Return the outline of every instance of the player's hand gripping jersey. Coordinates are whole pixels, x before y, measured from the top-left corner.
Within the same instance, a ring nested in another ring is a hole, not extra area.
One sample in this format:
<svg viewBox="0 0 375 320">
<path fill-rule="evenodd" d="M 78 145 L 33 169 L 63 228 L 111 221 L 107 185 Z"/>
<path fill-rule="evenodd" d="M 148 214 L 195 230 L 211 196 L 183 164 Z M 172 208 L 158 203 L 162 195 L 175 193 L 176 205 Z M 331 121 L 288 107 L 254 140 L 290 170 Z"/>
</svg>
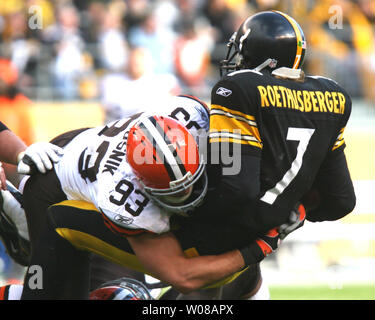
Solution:
<svg viewBox="0 0 375 320">
<path fill-rule="evenodd" d="M 241 146 L 240 154 L 261 157 L 261 170 L 260 174 L 261 186 L 260 198 L 262 202 L 279 208 L 290 209 L 311 188 L 317 173 L 325 159 L 343 151 L 345 144 L 343 137 L 343 133 L 351 111 L 351 100 L 345 91 L 332 80 L 321 77 L 306 77 L 304 81 L 298 81 L 276 77 L 266 70 L 260 72 L 248 69 L 231 72 L 220 80 L 212 90 L 210 122 L 210 143 L 214 145 L 223 142 L 227 142 L 234 145 Z"/>
<path fill-rule="evenodd" d="M 177 120 L 188 129 L 191 134 L 196 138 L 200 130 L 208 131 L 209 120 L 207 107 L 202 103 L 192 98 L 184 96 L 184 98 L 176 97 L 152 110 L 137 114 L 131 117 L 110 123 L 104 126 L 86 130 L 75 137 L 64 149 L 64 155 L 55 167 L 56 172 L 68 200 L 82 200 L 93 203 L 102 213 L 107 224 L 115 231 L 128 235 L 136 234 L 145 230 L 156 233 L 160 233 L 168 231 L 170 227 L 169 218 L 171 213 L 159 207 L 144 194 L 137 178 L 133 173 L 130 166 L 126 160 L 126 145 L 129 129 L 142 117 L 152 115 L 168 116 Z"/>
</svg>

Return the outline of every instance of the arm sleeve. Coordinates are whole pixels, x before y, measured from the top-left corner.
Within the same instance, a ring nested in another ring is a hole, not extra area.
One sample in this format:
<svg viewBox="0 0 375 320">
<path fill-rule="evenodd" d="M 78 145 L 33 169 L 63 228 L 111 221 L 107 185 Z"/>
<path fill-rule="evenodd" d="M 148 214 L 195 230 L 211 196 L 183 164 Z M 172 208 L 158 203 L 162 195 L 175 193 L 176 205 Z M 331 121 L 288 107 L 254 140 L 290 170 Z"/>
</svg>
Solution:
<svg viewBox="0 0 375 320">
<path fill-rule="evenodd" d="M 356 198 L 354 189 L 344 152 L 334 152 L 328 155 L 321 167 L 317 175 L 311 193 L 302 199 L 303 203 L 308 201 L 314 194 L 317 205 L 312 209 L 307 211 L 307 220 L 314 222 L 321 221 L 330 221 L 337 220 L 348 214 L 354 209 L 356 202 Z"/>
<path fill-rule="evenodd" d="M 235 175 L 222 175 L 219 186 L 219 190 L 221 202 L 220 208 L 230 213 L 231 222 L 247 232 L 248 236 L 254 235 L 263 235 L 269 230 L 286 222 L 291 212 L 274 204 L 272 205 L 260 200 L 260 178 L 261 158 L 259 157 L 246 154 L 241 155 L 241 168 L 239 173 Z"/>
<path fill-rule="evenodd" d="M 212 148 L 221 148 L 220 153 L 226 147 L 233 148 L 233 153 L 238 152 L 242 154 L 248 154 L 260 156 L 262 146 L 262 142 L 256 118 L 256 107 L 257 103 L 255 97 L 247 95 L 241 87 L 233 81 L 227 80 L 220 80 L 212 90 L 211 95 L 210 124 L 209 137 L 209 141 Z"/>
<path fill-rule="evenodd" d="M 351 113 L 352 106 L 352 102 L 350 96 L 345 93 L 346 102 L 345 109 L 345 113 L 339 125 L 337 132 L 337 137 L 335 137 L 331 151 L 332 152 L 337 153 L 342 152 L 345 148 L 346 146 L 344 136 L 344 132 Z"/>
</svg>

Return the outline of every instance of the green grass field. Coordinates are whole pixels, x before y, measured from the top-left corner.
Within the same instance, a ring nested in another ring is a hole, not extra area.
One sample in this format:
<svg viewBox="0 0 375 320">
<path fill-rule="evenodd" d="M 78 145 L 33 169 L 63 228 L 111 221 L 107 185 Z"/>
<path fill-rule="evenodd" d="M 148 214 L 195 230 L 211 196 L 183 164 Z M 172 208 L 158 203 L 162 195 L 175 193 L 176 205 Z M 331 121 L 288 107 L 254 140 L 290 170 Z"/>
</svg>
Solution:
<svg viewBox="0 0 375 320">
<path fill-rule="evenodd" d="M 306 286 L 270 286 L 271 300 L 375 300 L 375 284 L 368 285 L 364 284 L 357 285 L 353 284 L 347 285 L 343 284 L 342 288 L 332 289 L 328 285 Z"/>
</svg>

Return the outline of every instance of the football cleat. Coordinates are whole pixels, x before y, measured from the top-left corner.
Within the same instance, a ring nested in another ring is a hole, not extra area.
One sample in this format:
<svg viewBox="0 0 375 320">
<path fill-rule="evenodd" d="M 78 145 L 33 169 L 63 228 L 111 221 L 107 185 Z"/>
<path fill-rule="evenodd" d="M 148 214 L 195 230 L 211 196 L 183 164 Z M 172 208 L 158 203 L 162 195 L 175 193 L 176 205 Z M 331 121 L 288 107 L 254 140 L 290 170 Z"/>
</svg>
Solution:
<svg viewBox="0 0 375 320">
<path fill-rule="evenodd" d="M 22 194 L 7 180 L 7 190 L 1 190 L 0 195 L 0 237 L 8 254 L 14 261 L 23 266 L 28 266 L 30 255 L 30 245 L 28 233 L 27 224 L 25 213 L 22 207 Z"/>
</svg>

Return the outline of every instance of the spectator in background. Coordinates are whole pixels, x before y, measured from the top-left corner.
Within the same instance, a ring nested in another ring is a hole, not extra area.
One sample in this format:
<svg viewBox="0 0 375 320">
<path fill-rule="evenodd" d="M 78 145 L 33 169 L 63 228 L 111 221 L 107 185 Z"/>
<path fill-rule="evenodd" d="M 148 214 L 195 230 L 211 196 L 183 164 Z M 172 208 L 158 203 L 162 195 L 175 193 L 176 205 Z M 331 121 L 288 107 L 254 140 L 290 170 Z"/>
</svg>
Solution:
<svg viewBox="0 0 375 320">
<path fill-rule="evenodd" d="M 117 73 L 110 73 L 103 77 L 101 84 L 101 101 L 106 113 L 106 123 L 115 119 L 126 117 L 138 112 L 142 107 L 147 106 L 152 108 L 157 100 L 162 99 L 169 96 L 178 94 L 180 90 L 180 86 L 176 77 L 172 74 L 157 74 L 151 71 L 154 69 L 149 65 L 153 63 L 153 61 L 149 51 L 144 48 L 132 48 L 129 53 L 129 57 L 125 72 Z"/>
<path fill-rule="evenodd" d="M 29 113 L 29 109 L 32 103 L 25 95 L 20 92 L 17 86 L 18 76 L 18 72 L 15 66 L 8 59 L 0 58 L 0 119 L 8 125 L 16 135 L 22 139 L 29 146 L 33 141 L 33 133 L 28 115 Z"/>
<path fill-rule="evenodd" d="M 185 29 L 181 32 L 181 36 L 178 37 L 175 46 L 175 66 L 176 74 L 180 79 L 183 85 L 187 87 L 182 91 L 198 96 L 203 96 L 203 92 L 200 91 L 206 89 L 206 81 L 210 60 L 210 55 L 213 45 L 213 38 L 209 28 L 204 29 L 203 26 L 198 32 L 193 21 L 186 23 Z"/>
<path fill-rule="evenodd" d="M 173 49 L 175 38 L 173 30 L 163 28 L 159 28 L 159 21 L 155 15 L 154 8 L 149 8 L 138 25 L 133 26 L 128 33 L 128 40 L 131 47 L 141 47 L 146 49 L 150 52 L 153 62 L 152 68 L 155 73 L 162 74 L 174 73 L 173 62 Z"/>
<path fill-rule="evenodd" d="M 45 29 L 43 37 L 45 42 L 50 44 L 54 44 L 56 52 L 56 56 L 52 68 L 52 72 L 54 79 L 54 83 L 60 98 L 69 100 L 78 98 L 78 84 L 81 73 L 84 66 L 83 63 L 82 56 L 84 48 L 84 43 L 79 30 L 80 18 L 79 14 L 73 5 L 64 5 L 58 8 L 58 14 L 57 23 Z"/>
<path fill-rule="evenodd" d="M 98 36 L 101 30 L 105 14 L 107 10 L 106 4 L 101 1 L 91 1 L 87 4 L 87 8 L 83 9 L 81 13 L 81 28 L 82 36 L 85 42 L 86 43 L 95 44 L 98 38 Z"/>
<path fill-rule="evenodd" d="M 104 14 L 100 32 L 98 37 L 99 55 L 101 66 L 110 71 L 116 71 L 123 70 L 126 64 L 128 56 L 128 45 L 125 36 L 125 31 L 122 24 L 122 19 L 124 14 L 125 8 L 115 2 L 115 5 L 109 5 L 106 12 Z"/>
<path fill-rule="evenodd" d="M 30 115 L 30 109 L 32 102 L 23 94 L 19 90 L 17 86 L 18 78 L 18 72 L 15 66 L 7 59 L 0 58 L 0 120 L 5 123 L 20 140 L 27 145 L 30 145 L 34 139 L 34 133 L 32 129 L 32 125 Z M 9 180 L 17 184 L 19 178 L 14 167 L 4 164 L 5 169 L 8 173 Z M 17 163 L 14 161 L 8 161 L 4 159 L 2 160 L 11 163 Z"/>
<path fill-rule="evenodd" d="M 374 55 L 374 36 L 371 24 L 355 2 L 347 0 L 320 0 L 310 15 L 310 37 L 307 42 L 315 50 L 314 60 L 310 61 L 309 66 L 310 72 L 323 74 L 329 77 L 335 78 L 354 98 L 360 98 L 375 99 L 375 90 L 374 92 L 375 80 L 374 78 L 375 68 L 371 68 L 371 59 Z"/>
<path fill-rule="evenodd" d="M 358 0 L 358 5 L 361 10 L 371 24 L 375 23 L 375 2 L 372 0 Z"/>
<path fill-rule="evenodd" d="M 196 20 L 202 19 L 204 16 L 201 11 L 201 8 L 197 6 L 197 1 L 185 0 L 176 0 L 175 3 L 177 11 L 175 17 L 174 15 L 173 27 L 176 32 L 181 35 L 185 30 L 187 25 L 192 24 Z"/>
<path fill-rule="evenodd" d="M 19 74 L 18 85 L 21 89 L 28 94 L 31 94 L 30 89 L 31 86 L 35 85 L 35 76 L 39 41 L 38 43 L 37 34 L 32 29 L 28 28 L 26 11 L 15 6 L 15 9 L 8 12 L 4 17 L 4 22 L 2 35 L 1 54 L 2 55 L 10 59 L 17 69 Z"/>
<path fill-rule="evenodd" d="M 208 0 L 203 8 L 202 8 L 204 16 L 206 17 L 211 25 L 215 31 L 214 35 L 215 39 L 215 46 L 213 49 L 211 57 L 211 61 L 214 66 L 218 65 L 221 59 L 225 56 L 227 49 L 226 45 L 228 40 L 236 29 L 238 28 L 240 23 L 243 17 L 237 18 L 235 12 L 229 8 L 227 1 L 223 0 Z M 249 14 L 250 10 L 242 10 L 248 14 Z"/>
<path fill-rule="evenodd" d="M 127 30 L 129 30 L 133 27 L 137 26 L 140 24 L 144 17 L 144 13 L 148 10 L 149 6 L 149 0 L 127 0 L 126 3 L 127 6 L 124 18 L 124 25 Z"/>
</svg>

